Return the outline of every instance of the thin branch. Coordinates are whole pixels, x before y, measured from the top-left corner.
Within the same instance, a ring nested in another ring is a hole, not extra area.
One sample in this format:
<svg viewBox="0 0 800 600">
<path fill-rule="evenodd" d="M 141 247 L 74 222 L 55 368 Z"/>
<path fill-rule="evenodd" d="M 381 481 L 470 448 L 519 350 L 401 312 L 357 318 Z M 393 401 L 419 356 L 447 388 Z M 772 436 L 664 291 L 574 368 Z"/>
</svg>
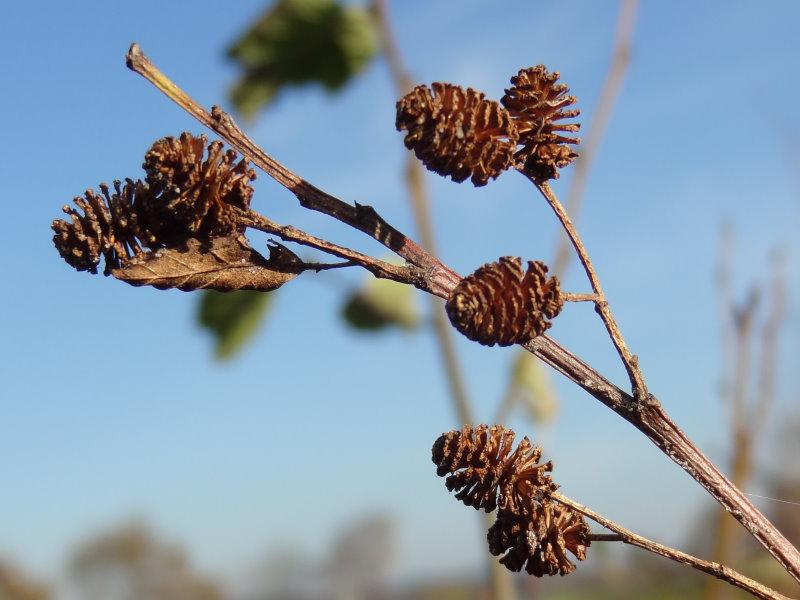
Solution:
<svg viewBox="0 0 800 600">
<path fill-rule="evenodd" d="M 612 314 L 602 288 L 601 283 L 582 240 L 569 216 L 547 182 L 539 183 L 531 179 L 545 198 L 557 217 L 575 249 L 596 297 L 595 304 L 596 310 L 605 325 L 609 335 L 624 365 L 631 383 L 634 397 L 641 403 L 646 402 L 648 391 L 643 376 L 639 367 L 637 357 L 631 353 Z"/>
<path fill-rule="evenodd" d="M 547 336 L 540 336 L 524 346 L 641 431 L 664 453 L 699 483 L 761 543 L 796 580 L 800 581 L 800 553 L 716 467 L 688 438 L 668 416 L 654 396 L 648 395 L 644 402 L 631 396 L 613 384 L 574 354 Z M 292 173 L 292 180 L 301 182 L 295 187 L 286 186 L 295 193 L 303 206 L 323 212 L 368 234 L 419 268 L 419 280 L 413 282 L 415 286 L 445 299 L 461 278 L 457 273 L 386 223 L 372 208 L 348 204 L 318 190 Z M 276 162 L 259 149 L 257 155 L 242 149 L 244 142 L 236 132 L 239 128 L 223 127 L 216 120 L 206 121 L 208 113 L 191 101 L 187 110 L 276 179 L 285 177 L 272 167 Z M 182 106 L 188 97 L 154 67 L 134 43 L 128 57 L 128 65 L 166 92 L 168 96 Z M 308 202 L 308 193 L 314 202 Z"/>
<path fill-rule="evenodd" d="M 347 260 L 349 265 L 357 264 L 371 272 L 375 277 L 389 279 L 407 284 L 413 284 L 418 279 L 410 268 L 392 264 L 318 238 L 292 226 L 281 225 L 254 211 L 239 211 L 239 221 L 244 225 L 263 232 L 277 236 L 284 240 L 293 242 L 320 250 L 330 254 Z"/>
<path fill-rule="evenodd" d="M 580 147 L 580 157 L 576 160 L 572 177 L 565 198 L 566 210 L 575 220 L 580 212 L 589 172 L 606 129 L 621 89 L 630 60 L 632 40 L 637 10 L 638 0 L 621 0 L 611 62 L 602 86 L 596 110 L 590 122 L 588 131 Z M 553 272 L 563 279 L 570 263 L 570 246 L 569 239 L 560 235 L 553 263 Z"/>
<path fill-rule="evenodd" d="M 766 600 L 790 600 L 789 598 L 753 580 L 722 564 L 701 559 L 676 549 L 654 542 L 627 529 L 569 498 L 557 493 L 553 493 L 549 496 L 556 501 L 575 510 L 617 534 L 623 543 L 635 546 L 714 576 L 759 598 Z"/>
<path fill-rule="evenodd" d="M 600 299 L 596 294 L 578 293 L 574 293 L 562 292 L 561 297 L 566 302 L 596 302 Z"/>
</svg>

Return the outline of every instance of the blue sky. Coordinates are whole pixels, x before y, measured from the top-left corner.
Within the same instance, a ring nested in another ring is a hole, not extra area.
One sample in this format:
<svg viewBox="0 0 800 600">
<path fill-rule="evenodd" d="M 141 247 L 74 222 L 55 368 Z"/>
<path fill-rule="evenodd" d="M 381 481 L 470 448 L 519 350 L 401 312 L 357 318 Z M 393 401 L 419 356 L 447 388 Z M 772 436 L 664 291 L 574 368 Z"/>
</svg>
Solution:
<svg viewBox="0 0 800 600">
<path fill-rule="evenodd" d="M 212 2 L 11 2 L 0 21 L 5 142 L 0 150 L 7 221 L 0 243 L 3 392 L 0 401 L 0 555 L 12 555 L 37 572 L 57 575 L 69 550 L 88 533 L 137 515 L 189 548 L 199 565 L 233 578 L 274 547 L 302 539 L 302 550 L 320 554 L 341 524 L 362 512 L 385 508 L 396 516 L 401 532 L 398 575 L 458 572 L 483 565 L 483 537 L 474 515 L 450 499 L 430 465 L 430 443 L 455 421 L 430 334 L 365 336 L 350 333 L 337 318 L 343 289 L 362 282 L 362 273 L 304 275 L 281 290 L 265 329 L 242 357 L 227 366 L 213 362 L 209 338 L 194 325 L 195 296 L 133 287 L 69 269 L 53 249 L 49 224 L 72 197 L 104 180 L 138 175 L 143 154 L 155 138 L 201 127 L 122 64 L 129 43 L 136 40 L 161 68 L 203 104 L 226 103 L 226 91 L 237 73 L 222 51 L 264 7 L 264 1 L 242 0 L 232 11 Z M 719 361 L 718 322 L 711 278 L 720 222 L 728 219 L 736 228 L 736 276 L 739 288 L 765 280 L 768 251 L 778 243 L 789 248 L 792 312 L 780 362 L 779 411 L 796 411 L 798 391 L 795 377 L 800 329 L 797 322 L 800 128 L 797 26 L 800 4 L 787 0 L 764 10 L 746 2 L 642 2 L 630 71 L 588 186 L 580 227 L 629 343 L 640 358 L 651 388 L 693 439 L 717 458 L 724 456 L 724 423 L 715 393 Z M 590 120 L 609 57 L 618 5 L 610 2 L 494 2 L 393 2 L 395 29 L 416 81 L 446 81 L 477 87 L 496 99 L 518 68 L 543 63 L 561 72 Z M 400 174 L 405 152 L 394 126 L 394 96 L 384 62 L 378 60 L 345 92 L 334 97 L 314 88 L 286 94 L 248 130 L 266 150 L 313 183 L 345 199 L 372 204 L 399 229 L 414 231 Z M 642 532 L 677 544 L 697 512 L 711 505 L 698 486 L 620 419 L 560 378 L 554 376 L 562 405 L 547 445 L 564 492 Z M 549 260 L 558 230 L 544 203 L 522 177 L 508 174 L 481 189 L 429 176 L 442 259 L 463 273 L 504 254 Z M 305 214 L 288 193 L 261 174 L 254 206 L 277 220 L 381 256 L 383 249 L 316 214 Z M 458 339 L 478 419 L 490 419 L 504 386 L 513 351 L 483 348 Z M 570 306 L 555 324 L 551 334 L 620 382 L 622 373 L 590 307 Z M 575 268 L 563 286 L 573 292 L 587 289 Z M 515 419 L 519 433 L 537 434 L 531 424 Z M 554 188 L 566 191 L 569 170 Z"/>
</svg>

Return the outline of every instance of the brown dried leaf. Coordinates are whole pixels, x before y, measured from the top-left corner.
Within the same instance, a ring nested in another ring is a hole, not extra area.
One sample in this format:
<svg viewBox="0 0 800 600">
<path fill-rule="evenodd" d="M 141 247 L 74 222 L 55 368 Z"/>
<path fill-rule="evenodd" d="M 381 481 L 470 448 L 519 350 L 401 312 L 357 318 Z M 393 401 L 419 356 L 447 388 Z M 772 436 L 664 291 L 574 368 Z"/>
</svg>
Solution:
<svg viewBox="0 0 800 600">
<path fill-rule="evenodd" d="M 220 291 L 253 290 L 265 291 L 274 290 L 295 277 L 306 268 L 304 264 L 294 253 L 277 243 L 270 247 L 270 258 L 266 258 L 251 248 L 243 236 L 234 234 L 230 236 L 215 238 L 205 243 L 191 237 L 183 248 L 161 249 L 131 259 L 124 268 L 113 269 L 113 276 L 134 286 L 150 285 L 159 289 L 177 288 L 183 291 L 202 289 L 211 289 Z"/>
</svg>

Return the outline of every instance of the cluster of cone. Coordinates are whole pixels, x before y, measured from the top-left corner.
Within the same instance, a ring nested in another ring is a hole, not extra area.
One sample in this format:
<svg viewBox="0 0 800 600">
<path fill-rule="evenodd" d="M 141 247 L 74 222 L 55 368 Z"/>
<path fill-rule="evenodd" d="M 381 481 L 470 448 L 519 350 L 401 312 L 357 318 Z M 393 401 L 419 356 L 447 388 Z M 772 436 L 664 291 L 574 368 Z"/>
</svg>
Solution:
<svg viewBox="0 0 800 600">
<path fill-rule="evenodd" d="M 445 83 L 433 83 L 430 88 L 420 84 L 397 102 L 396 128 L 406 132 L 405 143 L 430 170 L 459 182 L 471 178 L 473 185 L 482 186 L 512 166 L 538 182 L 559 178 L 558 170 L 568 165 L 579 155 L 570 147 L 580 140 L 567 134 L 577 132 L 580 124 L 561 122 L 579 115 L 579 109 L 570 108 L 576 101 L 565 84 L 558 83 L 559 72 L 549 72 L 542 64 L 518 71 L 499 103 L 485 98 L 484 94 L 473 89 Z"/>
<path fill-rule="evenodd" d="M 587 548 L 590 544 L 589 527 L 582 515 L 551 500 L 548 495 L 559 487 L 551 480 L 552 462 L 540 463 L 542 449 L 532 445 L 526 436 L 513 450 L 514 432 L 499 426 L 480 425 L 475 428 L 468 426 L 443 434 L 433 444 L 432 455 L 439 476 L 445 476 L 448 490 L 457 492 L 455 497 L 466 505 L 489 512 L 497 511 L 495 523 L 490 527 L 487 536 L 490 551 L 494 556 L 503 555 L 499 562 L 512 571 L 524 571 L 535 576 L 570 574 L 576 567 L 569 558 L 567 551 L 580 560 L 585 560 Z"/>
<path fill-rule="evenodd" d="M 217 140 L 209 144 L 205 135 L 195 136 L 185 132 L 179 138 L 165 137 L 155 142 L 146 154 L 144 162 L 145 180 L 114 181 L 112 190 L 107 184 L 100 184 L 100 193 L 88 189 L 83 196 L 74 199 L 77 209 L 65 205 L 63 209 L 71 221 L 55 220 L 52 225 L 54 243 L 63 259 L 77 270 L 96 273 L 100 259 L 104 259 L 104 275 L 124 266 L 133 258 L 159 248 L 175 248 L 184 245 L 190 239 L 205 241 L 243 231 L 236 218 L 236 209 L 248 210 L 253 193 L 250 181 L 255 178 L 255 173 L 246 160 L 236 161 L 237 155 L 233 150 L 223 151 L 223 144 Z"/>
</svg>

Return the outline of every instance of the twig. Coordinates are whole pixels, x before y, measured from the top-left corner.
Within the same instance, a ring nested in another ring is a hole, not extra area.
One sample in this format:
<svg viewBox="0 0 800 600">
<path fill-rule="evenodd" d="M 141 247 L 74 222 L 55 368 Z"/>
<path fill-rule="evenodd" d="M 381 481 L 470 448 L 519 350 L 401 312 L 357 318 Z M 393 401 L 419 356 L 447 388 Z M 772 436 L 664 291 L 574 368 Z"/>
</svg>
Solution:
<svg viewBox="0 0 800 600">
<path fill-rule="evenodd" d="M 376 277 L 389 279 L 407 284 L 413 284 L 417 279 L 410 268 L 385 262 L 316 237 L 292 226 L 280 225 L 260 214 L 250 210 L 248 211 L 239 211 L 239 219 L 242 224 L 257 230 L 277 236 L 284 240 L 315 248 L 349 261 L 349 262 L 338 266 L 353 265 L 358 265 L 368 270 Z"/>
<path fill-rule="evenodd" d="M 657 399 L 650 394 L 643 404 L 613 384 L 574 354 L 547 336 L 541 336 L 528 343 L 525 347 L 644 433 L 656 446 L 697 481 L 761 543 L 796 580 L 800 581 L 800 553 L 763 515 L 740 490 L 731 484 L 705 455 L 692 443 L 663 410 Z M 419 279 L 413 285 L 445 299 L 460 279 L 457 273 L 390 226 L 372 208 L 348 204 L 314 188 L 292 173 L 291 180 L 301 184 L 286 187 L 296 194 L 304 206 L 308 205 L 303 195 L 309 185 L 314 199 L 312 209 L 319 210 L 368 234 L 419 268 Z M 154 67 L 134 43 L 128 57 L 128 65 L 154 83 L 182 107 L 186 95 Z M 212 119 L 208 125 L 224 139 L 248 156 L 259 166 L 279 164 L 259 149 L 260 159 L 250 151 L 242 150 L 243 144 L 235 129 L 221 127 Z M 204 123 L 206 112 L 192 101 L 190 113 Z M 280 182 L 287 179 L 273 168 L 264 171 Z M 376 225 L 371 230 L 368 223 Z"/>
<path fill-rule="evenodd" d="M 599 298 L 597 294 L 577 293 L 562 292 L 561 297 L 566 302 L 597 302 Z"/>
<path fill-rule="evenodd" d="M 595 303 L 596 310 L 605 325 L 609 335 L 624 365 L 631 383 L 634 397 L 640 403 L 644 403 L 647 399 L 649 393 L 639 366 L 637 357 L 630 352 L 608 305 L 598 276 L 580 236 L 570 218 L 547 182 L 539 183 L 531 179 L 548 202 L 569 238 L 577 254 L 596 296 Z"/>
<path fill-rule="evenodd" d="M 611 62 L 602 86 L 596 110 L 590 122 L 588 131 L 580 147 L 580 157 L 576 160 L 572 177 L 565 198 L 566 210 L 575 220 L 580 212 L 589 172 L 619 95 L 630 60 L 632 39 L 637 9 L 638 0 L 621 0 Z M 563 279 L 570 264 L 570 246 L 569 239 L 563 236 L 559 236 L 553 263 L 553 272 Z"/>
<path fill-rule="evenodd" d="M 790 600 L 789 598 L 753 580 L 722 564 L 704 560 L 645 538 L 627 529 L 569 498 L 557 493 L 553 493 L 549 496 L 554 500 L 577 511 L 617 534 L 624 543 L 635 546 L 704 572 L 744 590 L 757 597 L 766 600 Z"/>
</svg>

